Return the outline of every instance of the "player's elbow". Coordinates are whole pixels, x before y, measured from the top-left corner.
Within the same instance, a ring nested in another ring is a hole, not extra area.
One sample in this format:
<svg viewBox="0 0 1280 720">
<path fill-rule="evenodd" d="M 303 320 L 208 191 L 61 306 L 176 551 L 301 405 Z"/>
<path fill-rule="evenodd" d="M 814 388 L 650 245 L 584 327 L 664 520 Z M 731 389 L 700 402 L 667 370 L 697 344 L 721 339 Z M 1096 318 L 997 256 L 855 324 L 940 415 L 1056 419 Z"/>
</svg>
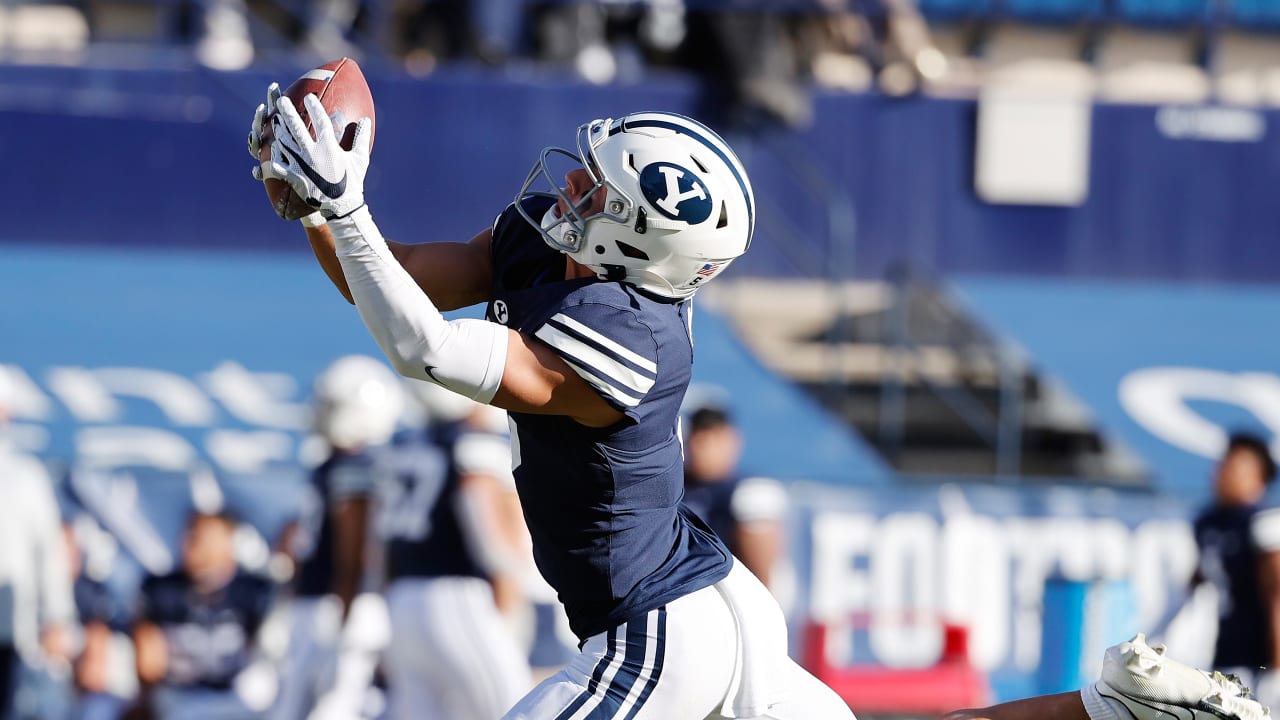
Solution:
<svg viewBox="0 0 1280 720">
<path fill-rule="evenodd" d="M 388 360 L 395 371 L 402 376 L 417 379 L 426 379 L 424 368 L 420 354 L 415 354 L 410 348 L 397 345 L 387 353 Z"/>
</svg>

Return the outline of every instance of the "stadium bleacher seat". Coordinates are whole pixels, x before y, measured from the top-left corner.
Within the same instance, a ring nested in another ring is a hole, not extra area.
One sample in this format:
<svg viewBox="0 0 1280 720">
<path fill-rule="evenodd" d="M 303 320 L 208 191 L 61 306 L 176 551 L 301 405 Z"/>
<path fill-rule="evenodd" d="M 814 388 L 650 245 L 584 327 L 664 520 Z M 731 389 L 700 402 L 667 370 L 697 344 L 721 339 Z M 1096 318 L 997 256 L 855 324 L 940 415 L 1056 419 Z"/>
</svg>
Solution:
<svg viewBox="0 0 1280 720">
<path fill-rule="evenodd" d="M 983 16 L 989 14 L 995 5 L 991 0 L 920 0 L 918 6 L 921 12 L 930 20 L 945 21 Z"/>
<path fill-rule="evenodd" d="M 1252 105 L 1263 104 L 1280 105 L 1280 4 L 1274 0 L 1234 0 L 1225 4 L 1219 17 L 1214 56 L 1215 89 L 1222 100 L 1235 104 Z"/>
<path fill-rule="evenodd" d="M 1114 14 L 1116 20 L 1129 24 L 1153 26 L 1185 27 L 1204 22 L 1209 19 L 1209 15 L 1212 5 L 1208 0 L 1113 0 L 1115 9 Z"/>
<path fill-rule="evenodd" d="M 1000 9 L 1001 15 L 1024 22 L 1048 24 L 1074 24 L 1095 19 L 1102 13 L 1103 7 L 1102 0 L 1005 0 Z"/>
<path fill-rule="evenodd" d="M 1240 27 L 1264 30 L 1280 31 L 1280 3 L 1275 0 L 1233 0 L 1227 4 L 1229 20 L 1232 24 Z"/>
</svg>

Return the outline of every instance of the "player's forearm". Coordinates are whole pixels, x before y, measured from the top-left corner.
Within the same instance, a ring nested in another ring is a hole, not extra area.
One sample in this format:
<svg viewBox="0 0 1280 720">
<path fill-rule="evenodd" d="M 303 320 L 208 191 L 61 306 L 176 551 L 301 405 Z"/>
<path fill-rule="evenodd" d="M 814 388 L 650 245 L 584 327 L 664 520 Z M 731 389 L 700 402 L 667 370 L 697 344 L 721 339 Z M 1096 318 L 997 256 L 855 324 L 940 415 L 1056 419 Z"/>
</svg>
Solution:
<svg viewBox="0 0 1280 720">
<path fill-rule="evenodd" d="M 334 238 L 326 223 L 312 227 L 306 227 L 306 233 L 314 254 L 325 274 L 350 304 L 355 303 L 340 263 L 336 255 Z"/>
<path fill-rule="evenodd" d="M 333 510 L 334 540 L 334 574 L 332 590 L 340 601 L 344 620 L 350 610 L 351 605 L 360 588 L 368 533 L 369 499 L 362 497 L 342 500 Z"/>
<path fill-rule="evenodd" d="M 354 299 L 367 328 L 396 370 L 405 376 L 432 381 L 484 404 L 492 399 L 502 379 L 505 366 L 509 331 L 501 325 L 468 319 L 448 321 L 395 258 L 366 208 L 361 208 L 345 218 L 330 222 L 338 258 Z"/>
<path fill-rule="evenodd" d="M 386 241 L 392 255 L 440 310 L 447 311 L 474 305 L 487 299 L 487 260 L 471 245 L 464 243 L 441 242 L 410 245 Z M 306 228 L 307 236 L 317 260 L 328 278 L 350 303 L 355 304 L 348 282 L 336 253 L 334 237 L 327 224 Z"/>
<path fill-rule="evenodd" d="M 487 476 L 472 474 L 460 479 L 461 490 L 456 495 L 455 508 L 464 540 L 472 556 L 486 573 L 492 576 L 508 573 L 515 567 L 517 555 L 500 526 L 498 502 L 499 498 L 496 480 Z"/>
<path fill-rule="evenodd" d="M 1264 609 L 1268 617 L 1268 627 L 1270 650 L 1270 662 L 1266 667 L 1272 669 L 1280 668 L 1280 599 L 1274 587 L 1268 589 Z"/>
<path fill-rule="evenodd" d="M 491 278 L 489 261 L 486 253 L 472 243 L 434 242 L 408 245 L 388 241 L 387 245 L 396 259 L 441 311 L 455 310 L 486 301 L 489 297 Z"/>
<path fill-rule="evenodd" d="M 146 685 L 154 684 L 163 680 L 167 672 L 168 660 L 168 650 L 166 641 L 162 632 L 156 625 L 144 621 L 136 627 L 133 634 L 136 668 L 139 680 Z"/>
<path fill-rule="evenodd" d="M 1280 552 L 1264 552 L 1258 560 L 1258 576 L 1264 611 L 1268 617 L 1268 626 L 1271 661 L 1270 668 L 1280 668 Z"/>
</svg>

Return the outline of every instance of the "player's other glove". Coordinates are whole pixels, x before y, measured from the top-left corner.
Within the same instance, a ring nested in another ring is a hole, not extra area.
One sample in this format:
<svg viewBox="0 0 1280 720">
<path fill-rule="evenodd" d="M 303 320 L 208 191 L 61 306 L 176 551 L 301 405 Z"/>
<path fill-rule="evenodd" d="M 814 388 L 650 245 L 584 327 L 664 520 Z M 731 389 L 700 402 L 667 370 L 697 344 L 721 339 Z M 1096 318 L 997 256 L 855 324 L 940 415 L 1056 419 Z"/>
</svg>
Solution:
<svg viewBox="0 0 1280 720">
<path fill-rule="evenodd" d="M 277 102 L 277 114 L 273 117 L 274 135 L 271 145 L 270 171 L 288 182 L 297 194 L 329 219 L 345 217 L 364 205 L 363 184 L 369 163 L 371 140 L 371 119 L 363 118 L 357 122 L 351 150 L 343 150 L 327 112 L 313 93 L 304 98 L 305 108 L 315 130 L 314 139 L 289 97 L 281 97 Z"/>
<path fill-rule="evenodd" d="M 278 83 L 273 82 L 268 86 L 266 102 L 256 107 L 248 136 L 247 147 L 249 153 L 256 163 L 252 169 L 252 174 L 256 181 L 264 182 L 268 179 L 284 180 L 283 176 L 279 176 L 272 171 L 270 162 L 262 162 L 259 155 L 262 145 L 262 138 L 265 124 L 265 120 L 270 108 L 275 108 L 282 94 Z M 324 217 L 318 212 L 299 218 L 303 225 L 310 227 L 314 227 L 324 223 Z M 281 208 L 276 208 L 273 203 L 273 208 L 279 215 Z"/>
<path fill-rule="evenodd" d="M 262 181 L 270 177 L 268 168 L 266 163 L 261 162 L 259 155 L 262 144 L 262 137 L 268 108 L 274 108 L 282 94 L 278 84 L 273 82 L 268 86 L 266 103 L 260 104 L 256 107 L 248 137 L 248 152 L 257 164 L 252 173 L 255 179 Z"/>
</svg>

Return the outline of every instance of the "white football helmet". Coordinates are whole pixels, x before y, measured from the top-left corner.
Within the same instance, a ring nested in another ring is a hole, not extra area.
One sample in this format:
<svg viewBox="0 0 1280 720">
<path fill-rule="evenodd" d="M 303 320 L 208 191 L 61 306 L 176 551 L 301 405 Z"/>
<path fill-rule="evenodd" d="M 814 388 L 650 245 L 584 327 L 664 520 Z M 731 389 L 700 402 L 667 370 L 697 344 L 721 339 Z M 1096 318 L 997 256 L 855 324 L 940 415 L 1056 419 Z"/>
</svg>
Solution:
<svg viewBox="0 0 1280 720">
<path fill-rule="evenodd" d="M 478 404 L 473 400 L 435 383 L 413 379 L 408 381 L 411 397 L 416 400 L 425 417 L 427 424 L 438 424 L 456 422 L 468 416 Z"/>
<path fill-rule="evenodd" d="M 507 414 L 503 409 L 489 405 L 481 404 L 435 383 L 409 379 L 410 396 L 417 401 L 422 410 L 427 424 L 446 424 L 469 419 L 478 429 L 495 433 L 503 433 L 508 431 Z"/>
<path fill-rule="evenodd" d="M 544 148 L 517 196 L 516 206 L 523 217 L 541 233 L 547 244 L 595 271 L 603 279 L 624 281 L 657 295 L 676 299 L 688 297 L 748 249 L 754 228 L 755 206 L 750 182 L 740 160 L 719 135 L 691 118 L 668 112 L 639 112 L 617 119 L 597 119 L 578 128 L 576 153 L 560 148 Z M 547 163 L 567 156 L 584 167 L 595 185 L 578 201 L 578 207 L 588 207 L 595 192 L 607 193 L 602 213 L 582 218 Z M 519 201 L 534 195 L 563 199 L 571 210 L 558 218 L 554 206 L 542 218 L 531 218 Z M 534 192 L 531 188 L 541 177 L 555 192 Z"/>
<path fill-rule="evenodd" d="M 326 368 L 316 380 L 312 399 L 315 430 L 335 448 L 354 449 L 385 444 L 392 437 L 404 406 L 404 394 L 396 375 L 383 363 L 366 355 L 349 355 L 338 359 Z"/>
</svg>

